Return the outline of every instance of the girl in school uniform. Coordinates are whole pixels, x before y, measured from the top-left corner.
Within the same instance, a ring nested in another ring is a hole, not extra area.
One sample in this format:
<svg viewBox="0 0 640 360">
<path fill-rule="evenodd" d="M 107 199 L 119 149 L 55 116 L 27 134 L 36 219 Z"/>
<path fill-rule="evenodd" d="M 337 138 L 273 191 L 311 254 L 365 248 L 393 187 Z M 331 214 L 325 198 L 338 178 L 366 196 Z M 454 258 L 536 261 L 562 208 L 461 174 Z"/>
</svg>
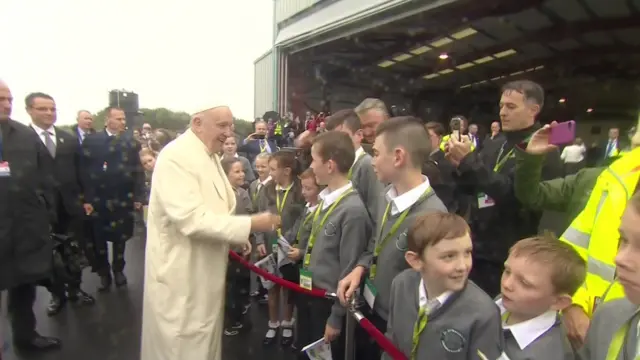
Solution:
<svg viewBox="0 0 640 360">
<path fill-rule="evenodd" d="M 236 158 L 241 162 L 245 176 L 244 181 L 243 188 L 247 189 L 249 185 L 255 180 L 255 175 L 248 159 L 244 157 L 237 154 L 237 145 L 235 137 L 231 136 L 226 139 L 223 146 L 223 150 L 222 159 Z"/>
<path fill-rule="evenodd" d="M 295 224 L 297 219 L 303 211 L 305 201 L 303 197 L 297 171 L 298 165 L 294 153 L 286 151 L 279 151 L 271 155 L 269 162 L 270 175 L 272 180 L 260 194 L 258 201 L 258 210 L 278 213 L 281 217 L 281 228 L 274 232 L 268 233 L 262 233 L 257 236 L 256 241 L 258 254 L 262 257 L 277 253 L 278 247 L 277 242 L 279 237 L 288 232 Z M 282 328 L 281 346 L 290 346 L 293 340 L 293 305 L 288 300 L 288 292 L 275 284 L 268 292 L 269 319 L 268 330 L 263 342 L 265 346 L 273 344 L 281 326 Z M 293 264 L 286 264 L 279 269 L 285 279 L 294 277 L 297 270 Z M 284 313 L 281 318 L 279 313 L 280 307 L 280 297 L 281 293 L 285 301 Z"/>
<path fill-rule="evenodd" d="M 228 264 L 227 277 L 227 295 L 228 299 L 226 303 L 226 324 L 224 332 L 226 336 L 234 336 L 239 334 L 241 330 L 247 326 L 247 318 L 243 317 L 248 308 L 250 285 L 250 273 L 245 267 L 230 259 Z M 239 159 L 233 157 L 223 159 L 221 164 L 224 171 L 227 176 L 236 196 L 236 214 L 241 215 L 247 215 L 253 213 L 253 207 L 248 192 L 242 187 L 245 183 L 243 164 Z M 245 253 L 242 249 L 231 249 L 248 258 L 250 251 Z"/>
<path fill-rule="evenodd" d="M 150 196 L 152 174 L 154 169 L 158 153 L 154 151 L 149 148 L 143 148 L 139 153 L 140 160 L 145 171 L 145 190 L 146 194 L 145 199 L 145 203 L 143 207 L 143 219 L 146 226 L 148 204 Z"/>
</svg>

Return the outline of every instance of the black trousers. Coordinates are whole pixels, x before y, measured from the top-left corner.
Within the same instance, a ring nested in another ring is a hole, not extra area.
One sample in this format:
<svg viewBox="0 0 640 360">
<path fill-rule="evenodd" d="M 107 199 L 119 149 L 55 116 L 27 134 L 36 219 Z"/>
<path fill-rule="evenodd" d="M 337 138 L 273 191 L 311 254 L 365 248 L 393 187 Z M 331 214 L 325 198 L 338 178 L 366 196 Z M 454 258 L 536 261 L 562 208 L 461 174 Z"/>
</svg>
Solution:
<svg viewBox="0 0 640 360">
<path fill-rule="evenodd" d="M 34 284 L 23 284 L 8 290 L 8 308 L 13 337 L 13 342 L 28 342 L 38 335 L 36 331 L 36 319 L 33 308 L 36 298 L 36 288 Z"/>
<path fill-rule="evenodd" d="M 108 276 L 112 272 L 123 272 L 125 265 L 125 256 L 126 242 L 122 241 L 116 241 L 112 242 L 111 262 L 109 262 L 109 251 L 108 242 L 105 240 L 97 237 L 94 242 L 97 268 L 97 273 L 101 276 Z"/>
<path fill-rule="evenodd" d="M 227 271 L 226 292 L 227 290 L 226 313 L 226 320 L 228 325 L 231 325 L 239 323 L 244 323 L 246 319 L 243 315 L 245 305 L 249 303 L 250 283 L 250 271 L 238 263 L 230 259 Z"/>
<path fill-rule="evenodd" d="M 322 338 L 324 335 L 327 319 L 329 318 L 334 301 L 327 299 L 308 296 L 299 293 L 296 297 L 297 311 L 297 319 L 296 323 L 297 329 L 297 342 L 301 348 Z M 343 318 L 342 325 L 342 330 L 339 336 L 331 345 L 332 360 L 344 360 L 345 356 L 345 337 L 346 325 Z M 300 353 L 298 357 L 300 360 L 308 358 L 306 354 Z"/>
<path fill-rule="evenodd" d="M 473 266 L 469 276 L 470 281 L 471 280 L 483 290 L 491 297 L 493 298 L 500 294 L 501 286 L 501 278 L 503 270 L 503 265 L 504 264 L 479 258 L 473 258 Z"/>
<path fill-rule="evenodd" d="M 355 350 L 356 352 L 355 359 L 358 360 L 380 359 L 382 355 L 382 350 L 377 343 L 361 326 L 357 326 L 355 332 Z M 363 308 L 359 309 L 372 324 L 385 335 L 387 328 L 387 321 L 378 315 L 365 304 Z"/>
</svg>

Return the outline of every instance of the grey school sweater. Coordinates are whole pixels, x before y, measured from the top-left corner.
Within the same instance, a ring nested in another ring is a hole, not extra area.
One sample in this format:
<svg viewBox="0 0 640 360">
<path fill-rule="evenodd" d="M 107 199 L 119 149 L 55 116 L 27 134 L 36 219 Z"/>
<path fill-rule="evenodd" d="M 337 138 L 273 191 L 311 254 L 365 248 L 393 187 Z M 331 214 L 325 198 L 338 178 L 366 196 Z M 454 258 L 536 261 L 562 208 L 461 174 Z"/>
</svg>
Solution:
<svg viewBox="0 0 640 360">
<path fill-rule="evenodd" d="M 346 195 L 334 209 L 325 222 L 323 228 L 319 229 L 312 249 L 309 270 L 312 274 L 313 287 L 318 288 L 332 292 L 336 292 L 338 282 L 352 271 L 367 246 L 367 242 L 371 235 L 372 228 L 370 219 L 366 211 L 363 211 L 364 205 L 360 197 L 356 191 L 352 191 L 350 194 Z M 326 323 L 336 329 L 341 329 L 343 319 L 347 310 L 336 302 Z M 319 222 L 329 210 L 330 206 L 320 212 L 318 218 Z"/>
<path fill-rule="evenodd" d="M 479 360 L 478 351 L 482 352 L 489 360 L 498 359 L 502 354 L 503 344 L 500 313 L 498 308 L 490 297 L 470 280 L 463 290 L 450 296 L 446 302 L 429 315 L 426 327 L 420 336 L 416 360 L 430 359 L 445 360 Z M 422 275 L 411 269 L 407 269 L 395 278 L 392 285 L 392 295 L 387 330 L 387 336 L 408 358 L 411 354 L 413 329 L 418 316 L 419 296 L 419 289 Z M 383 360 L 391 360 L 390 356 L 385 353 L 382 357 Z"/>
<path fill-rule="evenodd" d="M 366 153 L 355 162 L 352 168 L 352 176 L 351 180 L 354 187 L 360 195 L 364 203 L 375 226 L 376 216 L 374 212 L 381 197 L 385 186 L 378 180 L 372 165 L 372 157 Z"/>
<path fill-rule="evenodd" d="M 576 355 L 572 348 L 561 322 L 560 316 L 558 316 L 554 325 L 522 350 L 515 337 L 507 330 L 504 331 L 505 352 L 510 360 L 576 360 Z"/>
<path fill-rule="evenodd" d="M 394 278 L 404 270 L 408 268 L 404 255 L 407 249 L 407 233 L 414 222 L 416 217 L 424 213 L 436 211 L 448 212 L 446 207 L 432 190 L 426 198 L 418 200 L 410 209 L 404 221 L 398 229 L 393 238 L 389 239 L 378 257 L 376 276 L 373 283 L 378 293 L 374 303 L 374 311 L 381 317 L 386 320 L 388 316 L 389 303 L 391 295 L 391 285 Z M 382 225 L 382 218 L 389 202 L 386 196 L 379 203 L 376 212 L 378 216 L 376 229 L 359 264 L 369 268 L 372 262 L 376 245 L 382 241 L 401 214 L 401 212 L 392 216 L 390 210 L 386 223 Z M 391 185 L 385 189 L 384 195 L 391 189 Z"/>
<path fill-rule="evenodd" d="M 253 213 L 253 206 L 248 191 L 242 188 L 234 188 L 234 192 L 236 197 L 236 202 L 235 215 L 248 215 Z M 242 247 L 238 247 L 233 249 L 237 251 L 242 250 Z"/>
<path fill-rule="evenodd" d="M 296 190 L 299 194 L 300 188 L 300 184 L 294 181 L 288 195 L 284 198 L 286 190 L 279 189 L 273 190 L 274 183 L 266 184 L 263 189 L 259 192 L 257 200 L 259 211 L 268 211 L 275 214 L 278 213 L 277 208 L 276 193 L 279 193 L 280 198 L 284 203 L 281 218 L 281 231 L 283 235 L 290 231 L 294 226 L 304 209 L 304 204 L 299 197 L 296 197 Z M 277 239 L 278 236 L 276 231 L 271 232 L 256 233 L 256 245 L 264 244 L 267 245 L 267 254 L 272 253 L 272 241 Z"/>
<path fill-rule="evenodd" d="M 298 249 L 305 251 L 307 247 L 308 240 L 311 233 L 314 212 L 310 211 L 308 207 L 305 207 L 300 217 L 296 220 L 295 224 L 284 236 L 291 245 L 295 245 Z M 314 206 L 313 210 L 317 209 Z"/>
<path fill-rule="evenodd" d="M 589 328 L 584 346 L 580 349 L 578 359 L 583 360 L 603 360 L 605 359 L 614 334 L 627 322 L 631 320 L 630 327 L 622 348 L 616 360 L 621 360 L 634 359 L 636 355 L 636 349 L 638 342 L 638 323 L 640 316 L 633 317 L 639 306 L 632 304 L 627 298 L 623 298 L 606 302 L 598 307 L 593 317 Z"/>
</svg>

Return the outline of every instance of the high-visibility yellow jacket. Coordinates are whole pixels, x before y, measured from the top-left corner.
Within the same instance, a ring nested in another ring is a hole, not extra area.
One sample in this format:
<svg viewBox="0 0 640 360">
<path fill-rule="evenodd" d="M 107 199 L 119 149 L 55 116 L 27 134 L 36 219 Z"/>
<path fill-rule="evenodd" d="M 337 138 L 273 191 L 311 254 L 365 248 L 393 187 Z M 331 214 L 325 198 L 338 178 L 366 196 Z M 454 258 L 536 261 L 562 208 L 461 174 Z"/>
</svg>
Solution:
<svg viewBox="0 0 640 360">
<path fill-rule="evenodd" d="M 618 249 L 620 220 L 623 212 L 638 183 L 640 176 L 640 148 L 636 148 L 617 160 L 601 173 L 584 209 L 574 220 L 562 236 L 561 240 L 571 244 L 587 262 L 587 276 L 584 284 L 573 297 L 573 303 L 583 308 L 587 315 L 591 317 L 596 306 L 601 302 L 619 298 L 624 296 L 622 287 L 614 281 L 616 272 L 614 262 Z"/>
<path fill-rule="evenodd" d="M 442 139 L 440 145 L 440 149 L 444 152 L 446 149 L 445 145 L 447 144 L 449 140 L 451 135 L 444 135 Z M 475 146 L 472 142 L 471 144 L 471 151 L 474 151 L 476 147 Z"/>
</svg>

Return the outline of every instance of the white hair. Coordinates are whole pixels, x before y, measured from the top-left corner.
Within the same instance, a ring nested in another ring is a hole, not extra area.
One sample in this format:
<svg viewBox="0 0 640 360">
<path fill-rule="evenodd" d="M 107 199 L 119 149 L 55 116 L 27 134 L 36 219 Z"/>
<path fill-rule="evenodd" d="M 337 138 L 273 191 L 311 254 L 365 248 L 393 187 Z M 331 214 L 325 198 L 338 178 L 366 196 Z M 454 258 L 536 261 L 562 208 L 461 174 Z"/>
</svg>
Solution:
<svg viewBox="0 0 640 360">
<path fill-rule="evenodd" d="M 389 113 L 385 104 L 382 100 L 375 98 L 367 98 L 361 102 L 354 110 L 360 117 L 369 111 L 376 110 L 382 113 L 388 117 Z"/>
</svg>

